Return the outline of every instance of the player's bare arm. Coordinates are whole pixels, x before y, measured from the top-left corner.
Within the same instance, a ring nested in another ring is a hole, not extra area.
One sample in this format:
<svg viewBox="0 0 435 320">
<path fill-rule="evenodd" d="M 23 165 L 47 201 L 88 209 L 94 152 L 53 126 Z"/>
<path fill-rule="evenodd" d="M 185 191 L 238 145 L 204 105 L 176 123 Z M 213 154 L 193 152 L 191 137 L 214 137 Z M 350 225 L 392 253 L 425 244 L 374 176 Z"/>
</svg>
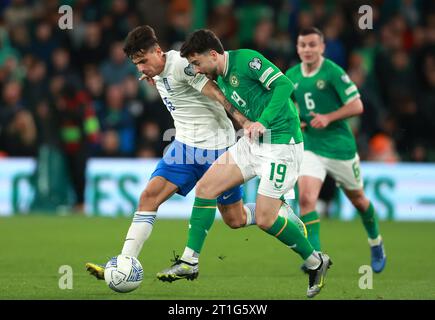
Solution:
<svg viewBox="0 0 435 320">
<path fill-rule="evenodd" d="M 234 118 L 242 128 L 247 128 L 253 123 L 249 120 L 242 114 L 227 100 L 222 92 L 216 84 L 211 80 L 207 82 L 207 83 L 202 90 L 202 93 L 206 96 L 212 99 L 217 101 L 224 106 L 225 110 Z"/>
<path fill-rule="evenodd" d="M 318 128 L 319 129 L 327 127 L 331 122 L 347 118 L 361 114 L 363 111 L 363 106 L 362 102 L 360 98 L 354 99 L 337 110 L 333 112 L 325 114 L 321 114 L 313 112 L 310 112 L 310 115 L 314 118 L 310 121 L 310 125 L 314 128 Z"/>
</svg>

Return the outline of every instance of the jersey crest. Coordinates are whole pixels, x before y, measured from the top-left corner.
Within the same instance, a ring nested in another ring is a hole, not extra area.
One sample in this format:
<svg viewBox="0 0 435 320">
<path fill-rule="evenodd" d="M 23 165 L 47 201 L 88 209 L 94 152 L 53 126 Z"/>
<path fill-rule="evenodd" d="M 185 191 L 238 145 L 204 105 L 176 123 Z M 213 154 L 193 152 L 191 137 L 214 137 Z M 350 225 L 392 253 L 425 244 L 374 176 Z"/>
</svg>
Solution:
<svg viewBox="0 0 435 320">
<path fill-rule="evenodd" d="M 195 76 L 195 72 L 192 64 L 189 64 L 188 66 L 184 68 L 184 73 L 189 76 Z"/>
<path fill-rule="evenodd" d="M 316 84 L 317 88 L 321 90 L 325 88 L 325 81 L 323 80 L 318 80 Z"/>
<path fill-rule="evenodd" d="M 235 75 L 231 75 L 230 80 L 230 82 L 231 86 L 236 87 L 240 86 L 239 85 L 239 81 L 238 79 Z"/>
<path fill-rule="evenodd" d="M 254 57 L 256 58 L 254 58 L 249 62 L 249 66 L 251 69 L 260 70 L 262 66 L 262 61 L 258 58 Z"/>
</svg>

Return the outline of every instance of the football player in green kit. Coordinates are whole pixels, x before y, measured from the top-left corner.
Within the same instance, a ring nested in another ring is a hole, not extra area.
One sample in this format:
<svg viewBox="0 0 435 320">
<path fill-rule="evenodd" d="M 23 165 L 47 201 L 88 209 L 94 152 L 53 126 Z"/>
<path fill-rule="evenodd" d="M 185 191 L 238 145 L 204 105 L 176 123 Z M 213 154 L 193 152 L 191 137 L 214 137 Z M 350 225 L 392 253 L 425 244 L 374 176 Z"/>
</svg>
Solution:
<svg viewBox="0 0 435 320">
<path fill-rule="evenodd" d="M 187 58 L 197 72 L 204 74 L 209 78 L 216 81 L 228 100 L 244 115 L 253 122 L 240 140 L 216 160 L 196 185 L 196 195 L 191 217 L 203 221 L 206 231 L 214 219 L 216 208 L 216 199 L 222 192 L 251 179 L 256 176 L 260 177 L 255 215 L 256 225 L 267 233 L 275 237 L 300 255 L 303 260 L 309 276 L 307 296 L 312 297 L 319 293 L 323 285 L 327 270 L 332 263 L 328 255 L 315 251 L 298 227 L 290 220 L 277 214 L 282 204 L 282 197 L 294 188 L 298 176 L 303 153 L 303 141 L 298 113 L 290 98 L 290 93 L 293 89 L 293 84 L 278 68 L 258 52 L 246 49 L 225 52 L 220 41 L 212 31 L 202 29 L 190 35 L 180 50 L 181 56 Z M 169 273 L 181 269 L 179 265 L 174 265 L 172 269 L 164 271 Z M 190 267 L 188 263 L 181 262 L 184 270 Z"/>
<path fill-rule="evenodd" d="M 325 47 L 323 35 L 319 29 L 309 28 L 300 32 L 297 41 L 297 51 L 302 63 L 294 66 L 286 72 L 286 76 L 294 82 L 295 86 L 292 96 L 299 108 L 304 140 L 304 155 L 298 182 L 301 217 L 306 226 L 309 240 L 316 250 L 321 251 L 319 234 L 320 224 L 320 218 L 315 208 L 326 173 L 330 175 L 342 189 L 359 213 L 368 235 L 368 240 L 371 250 L 371 265 L 374 272 L 380 272 L 385 268 L 386 257 L 382 239 L 379 230 L 377 218 L 372 203 L 367 199 L 363 190 L 363 181 L 361 176 L 359 158 L 354 137 L 346 119 L 362 113 L 363 107 L 358 89 L 348 76 L 343 69 L 330 60 L 323 57 Z"/>
</svg>

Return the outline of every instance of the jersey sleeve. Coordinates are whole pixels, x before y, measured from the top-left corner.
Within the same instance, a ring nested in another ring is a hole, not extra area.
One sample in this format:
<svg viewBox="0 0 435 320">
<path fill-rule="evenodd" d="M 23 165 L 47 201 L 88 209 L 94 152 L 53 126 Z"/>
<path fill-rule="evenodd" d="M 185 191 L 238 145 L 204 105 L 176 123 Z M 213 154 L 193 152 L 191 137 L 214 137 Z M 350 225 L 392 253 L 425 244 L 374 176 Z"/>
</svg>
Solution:
<svg viewBox="0 0 435 320">
<path fill-rule="evenodd" d="M 336 65 L 332 65 L 330 72 L 330 80 L 342 103 L 344 105 L 355 99 L 360 97 L 358 89 L 354 82 L 352 81 L 344 70 Z"/>
<path fill-rule="evenodd" d="M 281 77 L 285 77 L 281 70 L 261 54 L 253 50 L 247 50 L 244 54 L 244 59 L 248 66 L 250 77 L 259 81 L 265 89 L 270 90 L 273 82 L 277 79 Z"/>
<path fill-rule="evenodd" d="M 199 73 L 195 73 L 193 66 L 184 58 L 178 60 L 175 66 L 174 74 L 174 78 L 178 81 L 185 82 L 191 86 L 198 91 L 201 92 L 205 84 L 210 80 L 204 75 Z"/>
<path fill-rule="evenodd" d="M 293 79 L 294 75 L 293 73 L 294 71 L 294 67 L 290 68 L 285 72 L 285 75 L 292 83 L 293 88 L 295 88 L 295 85 L 292 79 Z M 295 91 L 293 90 L 290 95 L 290 98 L 296 105 L 297 101 L 296 103 Z"/>
</svg>

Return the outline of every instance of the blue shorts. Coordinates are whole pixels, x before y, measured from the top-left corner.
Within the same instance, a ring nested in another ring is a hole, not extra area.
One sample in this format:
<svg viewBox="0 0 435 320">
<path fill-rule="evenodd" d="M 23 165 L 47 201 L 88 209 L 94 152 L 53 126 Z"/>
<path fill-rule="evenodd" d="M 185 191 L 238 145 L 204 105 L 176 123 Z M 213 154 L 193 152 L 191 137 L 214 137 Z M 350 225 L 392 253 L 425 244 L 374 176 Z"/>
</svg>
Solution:
<svg viewBox="0 0 435 320">
<path fill-rule="evenodd" d="M 185 196 L 190 192 L 212 164 L 224 152 L 228 149 L 210 150 L 192 147 L 178 141 L 174 140 L 169 147 L 163 157 L 159 162 L 155 170 L 152 174 L 150 179 L 156 176 L 160 176 L 174 184 L 178 187 L 178 194 Z M 221 194 L 216 201 L 220 204 L 230 204 L 235 203 L 242 199 L 242 186 L 237 186 Z"/>
</svg>

